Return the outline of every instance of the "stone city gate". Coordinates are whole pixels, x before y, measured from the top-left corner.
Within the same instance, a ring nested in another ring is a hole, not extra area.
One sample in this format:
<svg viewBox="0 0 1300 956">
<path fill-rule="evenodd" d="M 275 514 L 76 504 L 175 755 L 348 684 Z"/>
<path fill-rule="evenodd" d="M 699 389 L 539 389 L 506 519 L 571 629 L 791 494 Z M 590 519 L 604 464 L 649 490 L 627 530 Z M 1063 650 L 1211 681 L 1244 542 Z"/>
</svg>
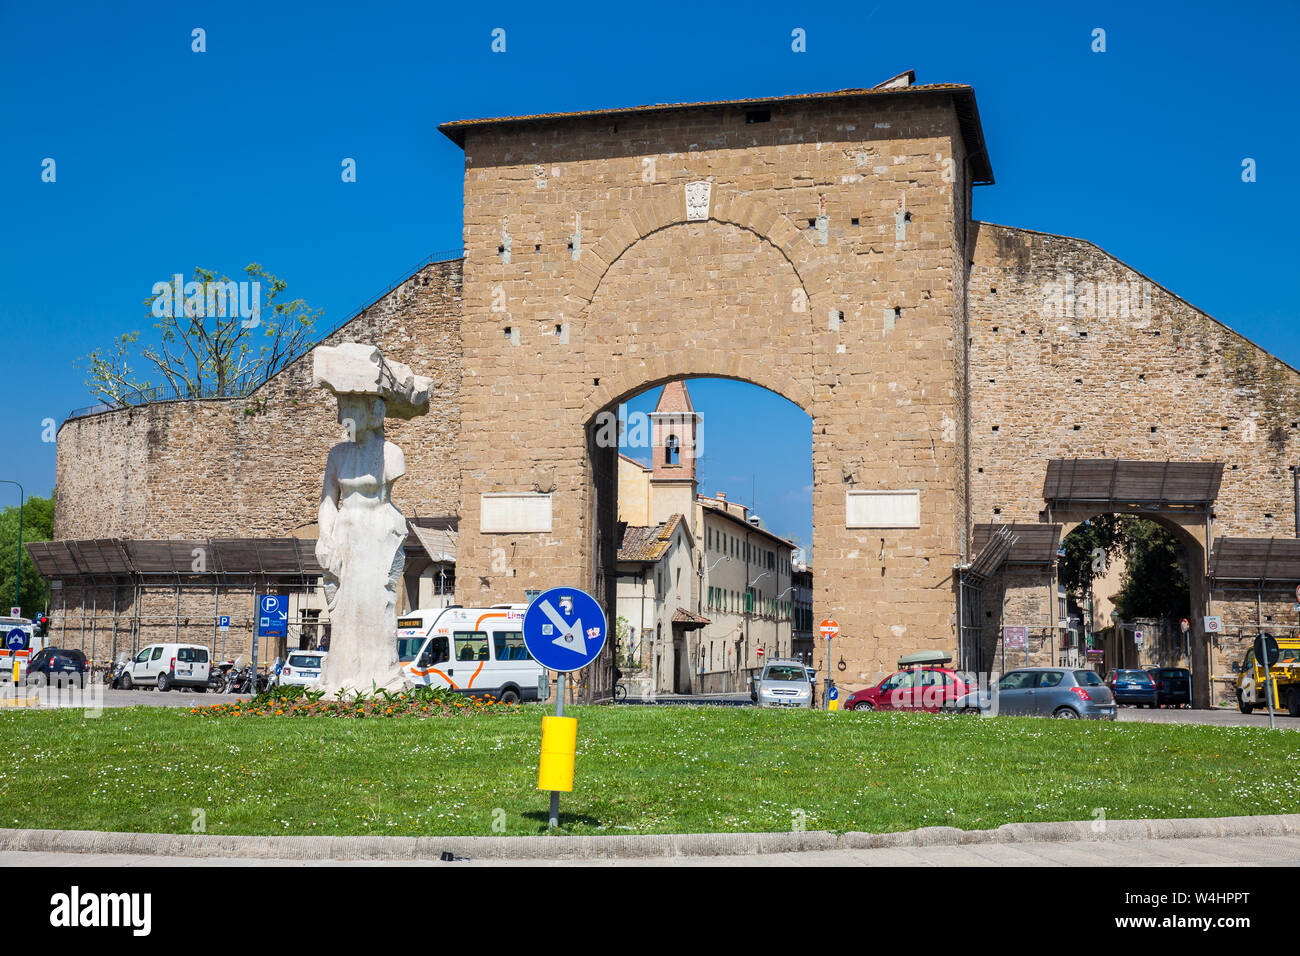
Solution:
<svg viewBox="0 0 1300 956">
<path fill-rule="evenodd" d="M 953 572 L 965 519 L 958 472 L 960 370 L 954 327 L 960 281 L 960 201 L 946 159 L 963 148 L 955 113 L 936 104 L 929 114 L 934 137 L 883 181 L 863 180 L 857 200 L 814 193 L 845 157 L 814 142 L 753 147 L 744 122 L 720 121 L 714 150 L 693 149 L 691 124 L 643 117 L 617 123 L 618 135 L 655 146 L 637 157 L 604 148 L 608 132 L 540 137 L 530 123 L 451 124 L 448 131 L 466 150 L 465 369 L 461 408 L 467 466 L 462 469 L 458 598 L 523 600 L 526 590 L 568 580 L 611 596 L 615 510 L 612 475 L 616 448 L 597 448 L 592 427 L 597 415 L 647 388 L 675 379 L 706 376 L 744 380 L 785 396 L 813 420 L 814 602 L 818 614 L 835 613 L 844 634 L 836 653 L 855 664 L 850 680 L 890 667 L 902 652 L 953 647 Z M 824 217 L 841 211 L 868 235 L 906 236 L 875 249 L 855 242 L 830 242 Z M 807 229 L 787 214 L 792 187 L 804 191 L 816 211 Z M 930 225 L 908 233 L 894 186 L 906 180 L 906 207 Z M 531 175 L 521 178 L 517 159 L 526 154 Z M 755 451 L 762 456 L 761 427 L 755 427 Z M 548 253 L 563 242 L 559 264 Z"/>
<path fill-rule="evenodd" d="M 972 88 L 957 84 L 916 85 L 908 73 L 876 87 L 810 95 L 452 122 L 441 128 L 464 152 L 464 252 L 410 274 L 324 340 L 369 342 L 436 383 L 431 414 L 394 432 L 409 468 L 393 499 L 413 523 L 433 518 L 455 530 L 454 599 L 465 605 L 525 600 L 527 591 L 565 582 L 607 593 L 614 508 L 611 448 L 601 447 L 592 427 L 598 413 L 651 386 L 698 375 L 747 381 L 787 397 L 813 420 L 813 617 L 840 621 L 833 674 L 842 685 L 859 688 L 914 650 L 980 651 L 987 666 L 1003 625 L 1054 624 L 1055 552 L 1063 534 L 1097 505 L 1048 501 L 1044 484 L 1049 462 L 1201 463 L 1222 467 L 1217 495 L 1191 507 L 1186 533 L 1208 551 L 1205 607 L 1223 615 L 1223 633 L 1209 642 L 1217 697 L 1231 694 L 1227 669 L 1257 629 L 1295 627 L 1293 587 L 1300 582 L 1297 451 L 1300 434 L 1300 373 L 1088 241 L 981 222 L 971 216 L 975 187 L 994 181 Z M 311 387 L 308 354 L 249 396 L 81 411 L 59 428 L 55 537 L 60 541 L 312 537 L 323 457 L 336 439 L 333 416 Z M 761 422 L 752 435 L 759 462 L 764 449 Z M 70 600 L 63 625 L 87 611 Z M 83 582 L 69 577 L 64 594 L 80 594 Z M 1155 504 L 1163 521 L 1183 507 Z"/>
</svg>

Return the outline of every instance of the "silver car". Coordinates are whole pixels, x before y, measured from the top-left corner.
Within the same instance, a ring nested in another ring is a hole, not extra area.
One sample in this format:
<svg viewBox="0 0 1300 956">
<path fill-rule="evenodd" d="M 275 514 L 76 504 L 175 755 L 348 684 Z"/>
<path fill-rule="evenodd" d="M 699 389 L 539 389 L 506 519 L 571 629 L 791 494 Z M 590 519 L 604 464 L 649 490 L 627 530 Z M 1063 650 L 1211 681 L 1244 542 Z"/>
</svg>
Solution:
<svg viewBox="0 0 1300 956">
<path fill-rule="evenodd" d="M 982 712 L 992 715 L 998 714 L 1076 719 L 1080 718 L 1115 720 L 1116 708 L 1111 691 L 1093 670 L 1061 667 L 1029 667 L 1010 671 L 1001 678 L 992 694 L 988 691 L 980 691 L 955 700 L 950 708 L 962 712 Z"/>
<path fill-rule="evenodd" d="M 799 661 L 773 660 L 766 664 L 759 678 L 754 681 L 751 687 L 751 697 L 762 707 L 812 707 L 813 697 L 812 686 L 806 666 Z"/>
</svg>

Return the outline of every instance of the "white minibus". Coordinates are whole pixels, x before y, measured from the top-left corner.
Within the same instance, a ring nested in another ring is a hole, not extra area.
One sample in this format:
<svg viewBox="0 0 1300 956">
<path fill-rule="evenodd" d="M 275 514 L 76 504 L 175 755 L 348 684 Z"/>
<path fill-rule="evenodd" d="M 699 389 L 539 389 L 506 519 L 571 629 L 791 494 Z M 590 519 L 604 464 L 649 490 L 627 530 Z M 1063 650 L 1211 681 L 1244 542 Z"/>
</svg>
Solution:
<svg viewBox="0 0 1300 956">
<path fill-rule="evenodd" d="M 503 604 L 490 607 L 465 608 L 456 606 L 408 612 L 398 618 L 398 655 L 408 676 L 416 683 L 451 689 L 474 695 L 488 695 L 507 703 L 539 699 L 539 679 L 545 672 L 524 646 L 522 626 L 527 604 Z"/>
</svg>

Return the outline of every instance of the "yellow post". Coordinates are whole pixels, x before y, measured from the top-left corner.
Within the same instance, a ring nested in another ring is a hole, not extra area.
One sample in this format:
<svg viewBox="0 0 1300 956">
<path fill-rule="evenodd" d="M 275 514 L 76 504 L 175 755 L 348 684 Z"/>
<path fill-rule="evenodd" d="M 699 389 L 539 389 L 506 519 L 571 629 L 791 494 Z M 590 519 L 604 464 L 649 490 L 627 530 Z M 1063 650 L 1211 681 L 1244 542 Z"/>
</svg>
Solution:
<svg viewBox="0 0 1300 956">
<path fill-rule="evenodd" d="M 538 785 L 538 790 L 572 792 L 576 747 L 576 718 L 544 715 Z"/>
<path fill-rule="evenodd" d="M 13 654 L 12 679 L 15 690 L 18 686 L 20 675 L 20 661 L 16 654 Z"/>
</svg>

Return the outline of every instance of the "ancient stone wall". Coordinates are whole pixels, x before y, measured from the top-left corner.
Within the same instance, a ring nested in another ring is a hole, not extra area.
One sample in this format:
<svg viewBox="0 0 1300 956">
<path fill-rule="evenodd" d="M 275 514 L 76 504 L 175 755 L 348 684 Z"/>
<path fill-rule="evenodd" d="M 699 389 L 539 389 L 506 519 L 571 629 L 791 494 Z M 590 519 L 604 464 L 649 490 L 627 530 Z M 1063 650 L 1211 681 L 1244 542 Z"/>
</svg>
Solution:
<svg viewBox="0 0 1300 956">
<path fill-rule="evenodd" d="M 315 524 L 326 451 L 341 438 L 334 397 L 311 385 L 311 354 L 307 353 L 247 398 L 159 403 L 106 412 L 65 422 L 58 433 L 56 539 L 282 536 Z M 459 467 L 456 458 L 459 431 L 460 339 L 460 260 L 429 264 L 327 338 L 325 344 L 352 341 L 376 344 L 389 356 L 434 379 L 435 389 L 429 414 L 408 422 L 389 421 L 386 435 L 405 450 L 408 474 L 395 485 L 394 501 L 408 516 L 454 514 L 458 506 Z"/>
<path fill-rule="evenodd" d="M 1291 466 L 1300 463 L 1300 373 L 1087 241 L 980 223 L 975 224 L 969 292 L 974 522 L 1038 520 L 1047 460 L 1056 457 L 1226 462 L 1212 530 L 1213 536 L 1290 537 L 1295 531 Z"/>
<path fill-rule="evenodd" d="M 1294 534 L 1293 466 L 1300 464 L 1300 373 L 1087 241 L 976 222 L 973 232 L 969 283 L 972 483 L 973 521 L 1046 521 L 1043 485 L 1048 459 L 1089 458 L 1224 462 L 1223 478 L 1209 530 L 1210 536 L 1289 537 Z M 1243 631 L 1228 622 L 1256 622 L 1255 594 L 1215 591 L 1212 605 L 1233 635 L 1214 641 L 1210 669 L 1220 678 L 1238 658 Z M 1009 600 L 1006 624 L 1017 623 L 1009 609 L 1042 614 L 1030 607 L 1039 591 L 1047 604 L 1046 576 L 1041 587 L 1027 586 L 1022 599 Z M 1201 638 L 1201 614 L 1193 580 L 1193 633 Z M 1194 545 L 1194 578 L 1204 572 L 1204 551 Z M 1277 608 L 1278 622 L 1296 623 L 1294 609 Z M 1191 536 L 1204 540 L 1203 520 L 1192 518 Z"/>
</svg>

